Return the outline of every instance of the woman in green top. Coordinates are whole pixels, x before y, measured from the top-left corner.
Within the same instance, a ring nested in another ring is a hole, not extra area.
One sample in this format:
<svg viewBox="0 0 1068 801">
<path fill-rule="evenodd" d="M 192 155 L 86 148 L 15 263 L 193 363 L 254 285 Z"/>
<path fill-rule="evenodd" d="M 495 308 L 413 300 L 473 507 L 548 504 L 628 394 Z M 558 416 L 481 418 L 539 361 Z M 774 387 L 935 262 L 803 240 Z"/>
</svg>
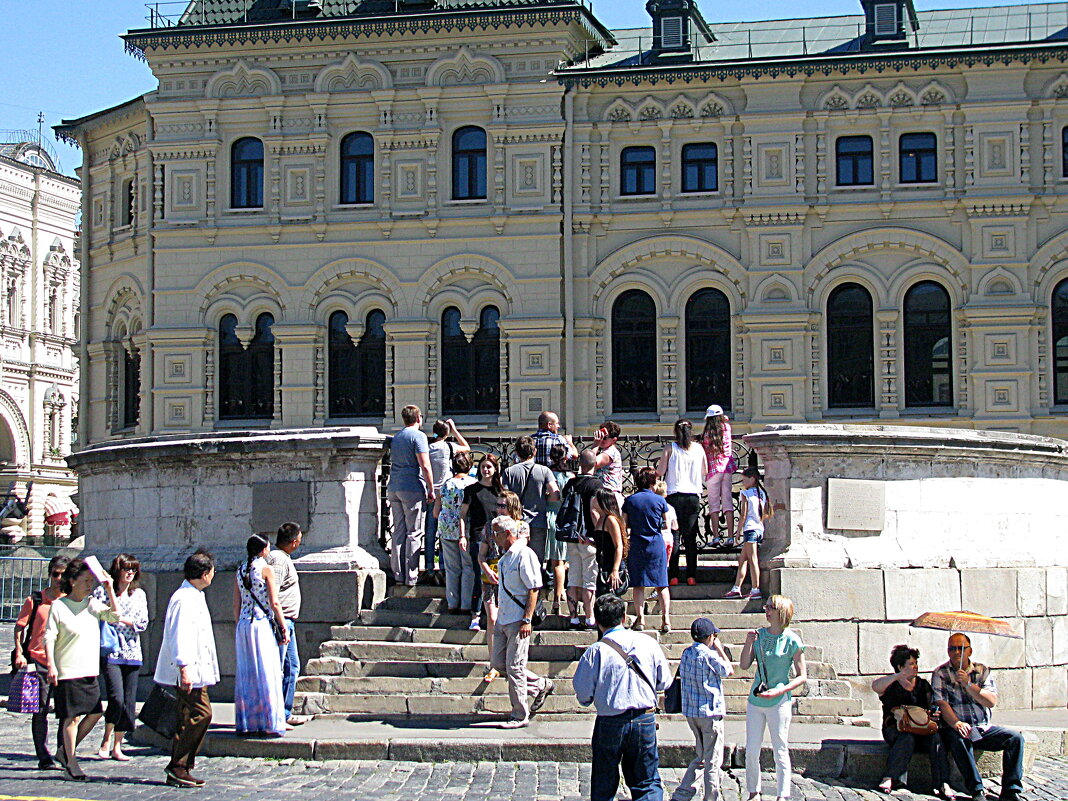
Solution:
<svg viewBox="0 0 1068 801">
<path fill-rule="evenodd" d="M 804 646 L 798 635 L 789 628 L 794 612 L 793 601 L 781 595 L 772 595 L 763 607 L 769 626 L 748 632 L 740 659 L 741 669 L 747 669 L 756 661 L 753 685 L 748 698 L 746 721 L 746 781 L 749 801 L 760 798 L 760 781 L 759 756 L 766 725 L 772 740 L 777 783 L 777 799 L 789 799 L 791 768 L 788 739 L 792 710 L 791 691 L 804 685 L 807 680 Z M 794 679 L 790 679 L 791 666 L 795 671 Z"/>
</svg>

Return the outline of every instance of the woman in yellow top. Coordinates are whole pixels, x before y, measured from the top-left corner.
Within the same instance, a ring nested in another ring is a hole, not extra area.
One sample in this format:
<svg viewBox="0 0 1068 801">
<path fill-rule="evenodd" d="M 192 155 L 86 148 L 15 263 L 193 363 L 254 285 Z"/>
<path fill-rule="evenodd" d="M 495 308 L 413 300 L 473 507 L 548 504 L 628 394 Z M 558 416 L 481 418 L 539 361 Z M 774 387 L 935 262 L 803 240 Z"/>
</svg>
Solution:
<svg viewBox="0 0 1068 801">
<path fill-rule="evenodd" d="M 75 753 L 77 744 L 89 733 L 102 714 L 98 681 L 100 661 L 100 620 L 115 624 L 121 620 L 118 604 L 113 588 L 111 577 L 105 574 L 103 583 L 111 607 L 90 596 L 97 582 L 84 559 L 75 557 L 65 568 L 61 586 L 66 595 L 52 603 L 45 631 L 44 639 L 48 665 L 47 681 L 55 687 L 53 695 L 57 717 L 60 721 L 61 743 L 56 756 L 68 780 L 83 781 L 88 779 L 78 764 Z"/>
</svg>

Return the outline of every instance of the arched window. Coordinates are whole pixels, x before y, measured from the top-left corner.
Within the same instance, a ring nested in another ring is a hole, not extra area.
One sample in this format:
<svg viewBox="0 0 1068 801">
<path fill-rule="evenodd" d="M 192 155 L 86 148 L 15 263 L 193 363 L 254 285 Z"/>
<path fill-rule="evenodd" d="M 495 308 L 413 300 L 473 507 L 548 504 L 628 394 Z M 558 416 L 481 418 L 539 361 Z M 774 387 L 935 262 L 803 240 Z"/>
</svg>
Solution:
<svg viewBox="0 0 1068 801">
<path fill-rule="evenodd" d="M 1068 404 L 1068 280 L 1063 280 L 1056 287 L 1053 292 L 1051 313 L 1053 330 L 1052 335 L 1054 355 L 1054 404 Z"/>
<path fill-rule="evenodd" d="M 731 359 L 730 314 L 729 301 L 724 293 L 715 289 L 702 289 L 692 295 L 685 306 L 686 348 L 686 408 L 703 410 L 715 402 L 728 411 L 731 407 L 730 363 Z"/>
<path fill-rule="evenodd" d="M 717 145 L 713 143 L 694 143 L 685 145 L 682 149 L 682 192 L 709 192 L 718 190 L 718 158 Z"/>
<path fill-rule="evenodd" d="M 469 343 L 460 326 L 461 312 L 455 307 L 448 307 L 442 314 L 441 361 L 442 410 L 447 414 L 499 414 L 500 384 L 500 352 L 499 309 L 489 305 L 480 313 L 480 325 Z"/>
<path fill-rule="evenodd" d="M 342 311 L 333 312 L 329 320 L 329 406 L 328 413 L 330 417 L 381 416 L 385 410 L 385 314 L 375 309 L 367 315 L 365 328 L 359 343 L 354 343 L 346 328 L 349 321 L 348 315 Z"/>
<path fill-rule="evenodd" d="M 263 208 L 264 151 L 262 142 L 257 138 L 248 137 L 237 140 L 231 147 L 231 208 Z"/>
<path fill-rule="evenodd" d="M 904 349 L 905 407 L 952 406 L 953 398 L 950 364 L 951 352 L 950 302 L 948 292 L 935 281 L 921 281 L 908 290 L 904 300 Z"/>
<path fill-rule="evenodd" d="M 341 184 L 340 191 L 340 203 L 345 204 L 368 204 L 374 202 L 374 142 L 371 135 L 363 132 L 349 133 L 342 139 L 340 149 Z"/>
<path fill-rule="evenodd" d="M 612 307 L 612 412 L 655 412 L 657 404 L 656 317 L 655 305 L 648 294 L 640 290 L 633 289 L 626 291 L 617 298 Z"/>
<path fill-rule="evenodd" d="M 868 408 L 874 406 L 874 330 L 872 297 L 865 288 L 855 283 L 847 283 L 836 287 L 831 293 L 827 303 L 828 406 L 832 408 Z"/>
<path fill-rule="evenodd" d="M 656 194 L 656 149 L 649 146 L 634 146 L 623 148 L 620 158 L 620 195 L 641 195 Z"/>
<path fill-rule="evenodd" d="M 227 314 L 221 319 L 219 327 L 219 401 L 220 419 L 272 419 L 274 411 L 274 340 L 272 329 L 274 322 L 273 314 L 263 313 L 257 318 L 255 333 L 247 349 L 242 346 L 236 332 L 238 319 L 232 314 Z"/>
<path fill-rule="evenodd" d="M 466 126 L 455 130 L 452 141 L 453 149 L 452 159 L 453 175 L 453 199 L 458 200 L 485 199 L 487 195 L 486 164 L 487 138 L 484 129 L 473 126 Z"/>
<path fill-rule="evenodd" d="M 123 348 L 123 382 L 122 423 L 124 428 L 136 427 L 139 419 L 140 393 L 140 353 L 132 348 L 128 349 Z"/>
</svg>

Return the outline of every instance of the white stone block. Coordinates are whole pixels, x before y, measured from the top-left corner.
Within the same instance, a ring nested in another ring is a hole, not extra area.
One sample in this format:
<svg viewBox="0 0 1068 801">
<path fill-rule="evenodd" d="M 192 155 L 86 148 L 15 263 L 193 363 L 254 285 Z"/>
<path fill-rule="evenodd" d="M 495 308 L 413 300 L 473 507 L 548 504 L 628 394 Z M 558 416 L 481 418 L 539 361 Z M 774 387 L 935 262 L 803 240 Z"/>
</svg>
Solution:
<svg viewBox="0 0 1068 801">
<path fill-rule="evenodd" d="M 1044 617 L 1039 618 L 1028 618 L 1024 620 L 1025 628 L 1025 656 L 1028 665 L 1034 667 L 1051 665 L 1053 661 L 1053 629 L 1051 619 Z"/>
<path fill-rule="evenodd" d="M 960 572 L 950 569 L 911 569 L 907 570 L 883 570 L 887 620 L 911 620 L 925 612 L 936 611 L 957 610 L 961 608 Z"/>
<path fill-rule="evenodd" d="M 1017 570 L 1009 568 L 961 569 L 961 598 L 963 609 L 994 617 L 1009 617 L 1017 615 Z"/>
<path fill-rule="evenodd" d="M 1063 615 L 1068 614 L 1068 568 L 1060 567 L 1048 567 L 1046 571 L 1046 593 L 1047 613 L 1051 615 Z"/>
<path fill-rule="evenodd" d="M 1057 665 L 1063 665 L 1068 664 L 1068 617 L 1064 616 L 1060 616 L 1051 618 L 1052 631 L 1053 635 L 1052 658 L 1052 664 Z"/>
<path fill-rule="evenodd" d="M 824 622 L 806 621 L 799 624 L 803 632 L 803 640 L 806 645 L 818 646 L 823 649 L 823 660 L 834 667 L 839 676 L 856 674 L 858 670 L 858 624 L 853 622 Z"/>
<path fill-rule="evenodd" d="M 883 580 L 881 571 L 875 570 L 790 568 L 780 571 L 781 593 L 793 599 L 797 618 L 804 620 L 881 620 L 885 618 L 885 605 L 883 599 Z"/>
<path fill-rule="evenodd" d="M 936 667 L 946 661 L 945 650 L 948 633 L 929 629 L 912 628 L 903 622 L 893 623 L 878 623 L 872 622 L 859 624 L 859 665 L 861 673 L 867 675 L 885 675 L 891 672 L 889 658 L 892 648 L 899 644 L 905 644 L 920 650 L 920 671 L 927 675 Z"/>
<path fill-rule="evenodd" d="M 1047 601 L 1046 568 L 1022 568 L 1017 571 L 1018 613 L 1026 617 L 1045 615 L 1047 611 Z"/>
<path fill-rule="evenodd" d="M 1064 667 L 1044 667 L 1032 669 L 1033 692 L 1033 707 L 1038 708 L 1054 708 L 1063 710 L 1068 702 L 1068 670 Z"/>
<path fill-rule="evenodd" d="M 1032 670 L 1028 668 L 1023 669 L 997 670 L 994 675 L 998 691 L 998 705 L 1004 708 L 1023 710 L 1030 709 L 1034 706 L 1033 697 Z"/>
</svg>

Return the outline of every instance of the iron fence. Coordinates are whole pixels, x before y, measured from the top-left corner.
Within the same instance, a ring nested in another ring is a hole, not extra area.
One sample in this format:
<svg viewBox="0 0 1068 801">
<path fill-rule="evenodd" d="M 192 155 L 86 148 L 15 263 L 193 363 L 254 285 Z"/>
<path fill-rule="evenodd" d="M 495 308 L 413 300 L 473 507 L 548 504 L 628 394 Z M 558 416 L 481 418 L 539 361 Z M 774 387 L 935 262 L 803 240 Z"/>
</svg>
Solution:
<svg viewBox="0 0 1068 801">
<path fill-rule="evenodd" d="M 15 621 L 25 599 L 32 591 L 44 588 L 49 583 L 48 568 L 49 559 L 36 556 L 8 556 L 0 555 L 0 622 L 11 622 Z"/>
<path fill-rule="evenodd" d="M 666 443 L 673 441 L 671 436 L 621 436 L 616 442 L 624 466 L 623 495 L 635 492 L 635 481 L 638 471 L 645 466 L 655 467 Z M 483 454 L 495 454 L 503 467 L 515 463 L 515 437 L 488 437 L 466 436 L 477 463 Z M 379 541 L 384 550 L 389 551 L 393 528 L 387 494 L 390 464 L 388 449 L 382 461 L 379 475 L 380 509 Z M 699 554 L 736 552 L 737 548 L 732 544 L 716 547 L 713 543 L 715 533 L 707 506 L 707 497 L 702 493 L 697 542 Z M 739 472 L 744 465 L 758 466 L 758 455 L 739 438 L 731 441 Z M 736 516 L 740 513 L 739 495 L 741 487 L 740 472 L 735 474 L 732 495 Z M 592 446 L 592 440 L 573 436 L 574 445 L 579 451 Z M 721 513 L 718 528 L 723 529 L 725 521 Z"/>
</svg>

